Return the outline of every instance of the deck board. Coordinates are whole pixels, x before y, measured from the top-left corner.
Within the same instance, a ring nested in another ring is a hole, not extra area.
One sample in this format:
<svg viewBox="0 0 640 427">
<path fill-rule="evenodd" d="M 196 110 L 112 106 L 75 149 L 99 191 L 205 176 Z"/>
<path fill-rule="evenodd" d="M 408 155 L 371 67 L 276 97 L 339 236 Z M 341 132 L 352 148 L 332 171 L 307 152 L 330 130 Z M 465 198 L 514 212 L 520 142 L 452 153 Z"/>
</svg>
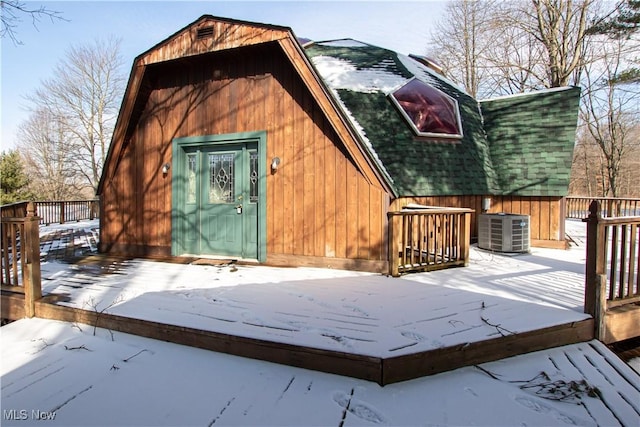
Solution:
<svg viewBox="0 0 640 427">
<path fill-rule="evenodd" d="M 588 316 L 582 312 L 584 252 L 579 246 L 572 251 L 538 250 L 532 254 L 512 256 L 473 249 L 471 266 L 465 268 L 410 275 L 397 279 L 369 273 L 307 268 L 281 268 L 192 261 L 185 264 L 97 255 L 91 250 L 96 246 L 90 242 L 97 230 L 94 224 L 83 228 L 43 227 L 43 246 L 60 250 L 43 251 L 43 291 L 55 297 L 47 301 L 62 308 L 88 312 L 76 318 L 92 319 L 91 313 L 102 311 L 118 319 L 136 319 L 147 324 L 142 329 L 163 325 L 196 332 L 190 340 L 196 343 L 199 330 L 214 335 L 239 337 L 243 343 L 227 348 L 213 342 L 203 347 L 251 357 L 255 353 L 249 340 L 335 354 L 334 362 L 303 361 L 307 356 L 296 357 L 296 364 L 343 374 L 352 370 L 354 376 L 371 379 L 383 384 L 454 369 L 469 363 L 480 363 L 526 352 L 590 339 Z M 362 369 L 327 367 L 335 364 L 342 353 L 385 361 Z M 121 329 L 126 320 L 114 320 L 114 329 L 135 333 L 135 329 Z M 276 351 L 268 360 L 287 363 Z M 53 319 L 60 310 L 40 311 Z M 89 256 L 78 258 L 80 251 L 88 251 Z M 438 362 L 425 363 L 430 357 Z"/>
<path fill-rule="evenodd" d="M 226 355 L 101 329 L 96 332 L 82 325 L 42 319 L 25 319 L 3 327 L 3 345 L 0 349 L 3 409 L 38 409 L 56 412 L 55 425 L 318 425 L 349 426 L 379 424 L 386 425 L 513 425 L 514 420 L 529 425 L 638 425 L 640 414 L 638 410 L 640 377 L 605 347 L 596 341 L 559 347 L 382 387 L 372 382 Z M 541 393 L 536 381 L 542 371 L 553 381 L 585 381 L 586 385 L 599 387 L 602 398 L 582 392 L 570 399 L 558 400 L 548 393 Z M 9 419 L 4 415 L 3 425 L 29 425 L 36 423 Z"/>
</svg>

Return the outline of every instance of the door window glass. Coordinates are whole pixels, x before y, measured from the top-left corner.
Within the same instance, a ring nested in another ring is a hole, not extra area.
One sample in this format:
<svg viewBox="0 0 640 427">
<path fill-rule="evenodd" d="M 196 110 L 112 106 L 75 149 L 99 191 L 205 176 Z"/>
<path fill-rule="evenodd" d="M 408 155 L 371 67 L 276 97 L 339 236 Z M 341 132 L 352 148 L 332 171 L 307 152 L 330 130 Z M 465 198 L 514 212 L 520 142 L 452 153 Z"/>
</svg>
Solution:
<svg viewBox="0 0 640 427">
<path fill-rule="evenodd" d="M 209 163 L 209 203 L 234 203 L 234 182 L 235 156 L 233 153 L 227 153 L 215 154 L 211 153 L 208 155 Z"/>
<path fill-rule="evenodd" d="M 194 154 L 187 154 L 187 203 L 196 203 L 196 178 L 197 158 L 197 154 L 193 153 Z"/>
<path fill-rule="evenodd" d="M 257 151 L 250 151 L 250 160 L 249 177 L 250 195 L 249 199 L 250 203 L 258 203 L 258 155 Z"/>
</svg>

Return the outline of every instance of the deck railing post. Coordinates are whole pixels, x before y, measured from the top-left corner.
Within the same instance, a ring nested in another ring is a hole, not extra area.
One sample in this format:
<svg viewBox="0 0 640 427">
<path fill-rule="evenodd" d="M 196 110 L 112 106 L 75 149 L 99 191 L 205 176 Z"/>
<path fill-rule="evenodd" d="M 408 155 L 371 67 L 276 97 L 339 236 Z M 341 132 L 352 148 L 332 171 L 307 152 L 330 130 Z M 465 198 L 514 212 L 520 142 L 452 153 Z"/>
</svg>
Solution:
<svg viewBox="0 0 640 427">
<path fill-rule="evenodd" d="M 606 244 L 605 227 L 601 222 L 602 218 L 600 202 L 595 200 L 590 204 L 589 211 L 589 216 L 584 220 L 587 224 L 587 239 L 586 258 L 585 285 L 585 294 L 584 311 L 592 316 L 598 321 L 596 317 L 598 313 L 597 304 L 597 288 L 599 285 L 598 275 L 605 275 L 606 263 Z"/>
<path fill-rule="evenodd" d="M 462 231 L 460 239 L 461 257 L 464 261 L 464 266 L 469 266 L 470 252 L 471 221 L 471 212 L 462 213 L 463 217 L 463 224 Z"/>
<path fill-rule="evenodd" d="M 594 318 L 595 324 L 595 338 L 606 343 L 606 314 L 607 306 L 606 275 L 602 274 L 596 275 L 595 294 L 595 314 Z"/>
<path fill-rule="evenodd" d="M 39 219 L 35 214 L 35 205 L 30 202 L 27 209 L 27 215 L 24 220 L 24 236 L 21 236 L 21 243 L 24 247 L 23 274 L 23 284 L 25 295 L 25 317 L 34 317 L 35 313 L 35 301 L 42 299 L 40 260 L 39 225 Z"/>
<path fill-rule="evenodd" d="M 395 222 L 396 216 L 392 212 L 388 212 L 388 230 L 389 234 L 388 245 L 389 267 L 389 274 L 393 277 L 399 276 L 399 272 L 398 265 L 399 261 L 398 256 L 398 250 L 396 241 L 398 232 Z"/>
<path fill-rule="evenodd" d="M 59 222 L 60 224 L 64 224 L 65 222 L 65 203 L 66 202 L 63 201 L 59 202 L 59 212 L 60 210 Z"/>
<path fill-rule="evenodd" d="M 96 217 L 96 211 L 97 211 L 96 207 L 97 203 L 96 200 L 93 200 L 89 201 L 89 219 L 92 220 Z"/>
</svg>

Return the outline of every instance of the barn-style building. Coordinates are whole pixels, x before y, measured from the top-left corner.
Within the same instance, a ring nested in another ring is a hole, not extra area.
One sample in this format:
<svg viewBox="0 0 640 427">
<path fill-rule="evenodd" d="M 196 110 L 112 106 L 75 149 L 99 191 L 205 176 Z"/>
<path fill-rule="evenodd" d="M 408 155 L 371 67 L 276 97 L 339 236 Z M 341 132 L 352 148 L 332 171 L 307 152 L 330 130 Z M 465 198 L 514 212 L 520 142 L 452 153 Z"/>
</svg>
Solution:
<svg viewBox="0 0 640 427">
<path fill-rule="evenodd" d="M 478 102 L 444 77 L 426 57 L 404 55 L 354 40 L 311 42 L 297 39 L 290 28 L 208 16 L 203 16 L 135 59 L 98 191 L 101 198 L 100 250 L 106 252 L 136 256 L 217 256 L 277 265 L 305 265 L 387 271 L 388 213 L 409 203 L 471 208 L 480 213 L 484 199 L 492 201 L 489 211 L 530 214 L 532 244 L 564 248 L 564 197 L 567 193 L 577 118 L 579 88 L 562 88 Z"/>
</svg>

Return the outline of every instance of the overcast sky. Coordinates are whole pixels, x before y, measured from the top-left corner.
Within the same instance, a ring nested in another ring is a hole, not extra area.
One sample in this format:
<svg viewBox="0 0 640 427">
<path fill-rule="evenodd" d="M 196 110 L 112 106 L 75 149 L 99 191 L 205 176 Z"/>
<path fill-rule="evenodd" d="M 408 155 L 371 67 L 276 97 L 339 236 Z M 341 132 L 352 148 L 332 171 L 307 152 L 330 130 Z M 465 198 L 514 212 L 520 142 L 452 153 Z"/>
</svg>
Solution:
<svg viewBox="0 0 640 427">
<path fill-rule="evenodd" d="M 427 48 L 430 30 L 442 13 L 445 2 L 440 0 L 428 0 L 404 2 L 390 1 L 291 1 L 134 1 L 122 2 L 100 1 L 78 1 L 56 2 L 41 0 L 25 2 L 32 7 L 45 6 L 49 9 L 60 11 L 67 21 L 51 21 L 44 19 L 34 27 L 27 16 L 17 29 L 17 36 L 23 44 L 15 46 L 9 38 L 2 39 L 1 88 L 1 99 L 2 151 L 15 146 L 17 126 L 27 118 L 25 95 L 33 93 L 42 80 L 52 76 L 52 70 L 72 45 L 90 44 L 96 39 L 114 36 L 122 40 L 121 48 L 125 73 L 129 72 L 134 58 L 138 55 L 205 14 L 236 19 L 291 27 L 297 36 L 318 40 L 341 38 L 353 38 L 403 53 L 424 54 Z"/>
</svg>

